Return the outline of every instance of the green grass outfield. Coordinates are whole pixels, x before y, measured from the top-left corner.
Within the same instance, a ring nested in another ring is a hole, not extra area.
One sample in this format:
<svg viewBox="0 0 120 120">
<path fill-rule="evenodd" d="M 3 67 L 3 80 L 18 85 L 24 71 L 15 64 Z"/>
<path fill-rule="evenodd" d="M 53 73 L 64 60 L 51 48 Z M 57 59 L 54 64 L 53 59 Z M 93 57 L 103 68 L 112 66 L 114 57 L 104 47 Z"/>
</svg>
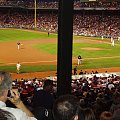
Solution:
<svg viewBox="0 0 120 120">
<path fill-rule="evenodd" d="M 44 31 L 41 35 L 39 32 L 34 32 L 33 30 L 33 32 L 25 30 L 15 29 L 0 29 L 0 42 L 10 41 L 13 40 L 11 41 L 24 40 L 31 40 L 40 39 L 38 40 L 43 39 L 47 39 L 48 37 L 47 33 L 44 33 Z M 55 34 L 52 34 L 51 33 L 50 38 L 54 38 L 58 35 Z"/>
<path fill-rule="evenodd" d="M 101 38 L 93 37 L 74 36 L 73 53 L 73 60 L 75 57 L 76 59 L 79 54 L 81 55 L 83 59 L 82 64 L 81 66 L 78 66 L 78 69 L 88 69 L 105 68 L 116 67 L 120 67 L 120 42 L 116 40 L 115 42 L 115 46 L 113 47 L 112 47 L 110 42 L 110 38 L 108 39 L 101 40 Z M 14 41 L 21 40 L 31 40 L 40 39 L 38 40 L 48 39 L 47 33 L 43 33 L 27 31 L 22 30 L 8 29 L 0 29 L 0 42 Z M 57 67 L 54 65 L 39 65 L 37 66 L 22 66 L 21 69 L 22 72 L 28 72 L 45 71 L 55 71 Z M 35 46 L 33 46 L 34 48 L 42 50 L 54 55 L 57 55 L 57 45 L 55 44 L 39 44 Z M 0 70 L 2 70 L 12 72 L 16 72 L 16 67 L 14 66 L 0 66 Z M 55 34 L 50 34 L 49 38 L 55 38 L 58 36 Z M 83 48 L 99 48 L 99 50 L 87 50 Z M 85 42 L 89 40 L 94 40 L 93 43 L 87 43 Z M 99 41 L 101 41 L 100 43 L 94 42 L 94 41 Z M 75 41 L 82 40 L 82 42 L 77 42 Z M 77 65 L 78 64 L 73 64 L 73 67 Z M 2 63 L 1 59 L 0 62 L 1 63 Z M 84 42 L 83 40 L 84 38 Z"/>
</svg>

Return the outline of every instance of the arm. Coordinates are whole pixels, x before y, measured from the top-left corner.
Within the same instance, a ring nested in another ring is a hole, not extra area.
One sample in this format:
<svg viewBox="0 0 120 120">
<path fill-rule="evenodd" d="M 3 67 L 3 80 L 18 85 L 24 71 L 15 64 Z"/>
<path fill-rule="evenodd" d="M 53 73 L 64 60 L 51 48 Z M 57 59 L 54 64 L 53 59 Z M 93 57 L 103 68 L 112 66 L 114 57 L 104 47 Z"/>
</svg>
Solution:
<svg viewBox="0 0 120 120">
<path fill-rule="evenodd" d="M 17 89 L 13 89 L 12 91 L 11 89 L 11 93 L 12 97 L 10 98 L 11 97 L 8 98 L 15 106 L 23 111 L 30 117 L 34 117 L 34 116 L 28 108 L 27 110 L 27 108 L 23 103 L 20 98 L 20 94 L 19 94 Z"/>
</svg>

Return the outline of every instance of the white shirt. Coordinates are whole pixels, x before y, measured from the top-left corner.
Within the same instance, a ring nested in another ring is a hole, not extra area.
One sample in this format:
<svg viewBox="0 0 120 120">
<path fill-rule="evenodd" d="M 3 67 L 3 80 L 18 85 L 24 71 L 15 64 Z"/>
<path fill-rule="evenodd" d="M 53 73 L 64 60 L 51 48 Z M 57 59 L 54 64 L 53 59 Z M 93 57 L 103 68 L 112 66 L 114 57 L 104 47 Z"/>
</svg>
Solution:
<svg viewBox="0 0 120 120">
<path fill-rule="evenodd" d="M 110 90 L 115 87 L 113 84 L 108 84 L 108 86 L 109 90 Z"/>
<path fill-rule="evenodd" d="M 111 37 L 111 42 L 113 42 L 113 37 Z"/>
<path fill-rule="evenodd" d="M 16 65 L 17 69 L 20 69 L 21 65 L 22 64 L 17 63 Z"/>
<path fill-rule="evenodd" d="M 2 109 L 7 111 L 11 113 L 15 116 L 16 120 L 38 120 L 36 118 L 27 116 L 27 114 L 20 109 L 16 108 L 6 107 L 6 104 L 4 102 L 0 101 L 0 109 Z"/>
</svg>

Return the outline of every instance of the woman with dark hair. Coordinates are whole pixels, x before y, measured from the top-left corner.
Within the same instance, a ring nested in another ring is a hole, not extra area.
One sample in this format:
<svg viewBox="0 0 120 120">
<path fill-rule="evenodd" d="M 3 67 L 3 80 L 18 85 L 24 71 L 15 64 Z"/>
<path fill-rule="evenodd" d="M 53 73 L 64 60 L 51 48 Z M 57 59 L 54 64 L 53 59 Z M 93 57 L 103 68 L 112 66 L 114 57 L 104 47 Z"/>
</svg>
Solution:
<svg viewBox="0 0 120 120">
<path fill-rule="evenodd" d="M 93 110 L 89 108 L 86 108 L 84 111 L 85 116 L 85 120 L 96 120 L 95 117 Z"/>
<path fill-rule="evenodd" d="M 79 109 L 78 116 L 78 120 L 96 120 L 93 110 L 89 108 L 84 108 L 86 109 Z"/>
<path fill-rule="evenodd" d="M 113 95 L 113 99 L 112 97 L 113 101 L 113 102 L 111 106 L 110 111 L 113 115 L 115 111 L 120 108 L 120 92 L 118 91 L 116 91 Z"/>
</svg>

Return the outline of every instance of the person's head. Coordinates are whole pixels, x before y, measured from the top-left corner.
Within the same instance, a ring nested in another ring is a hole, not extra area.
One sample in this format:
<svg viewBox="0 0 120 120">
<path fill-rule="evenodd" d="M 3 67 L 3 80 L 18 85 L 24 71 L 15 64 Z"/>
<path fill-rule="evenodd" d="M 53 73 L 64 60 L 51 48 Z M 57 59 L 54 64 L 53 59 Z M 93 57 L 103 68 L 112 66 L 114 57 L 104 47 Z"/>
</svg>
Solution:
<svg viewBox="0 0 120 120">
<path fill-rule="evenodd" d="M 78 120 L 96 120 L 93 110 L 89 108 L 84 108 L 86 109 L 79 109 L 78 114 Z"/>
<path fill-rule="evenodd" d="M 45 80 L 44 83 L 43 88 L 46 92 L 47 91 L 51 92 L 53 87 L 53 81 L 48 79 L 49 80 Z"/>
<path fill-rule="evenodd" d="M 112 120 L 120 120 L 120 108 L 116 109 L 118 110 L 115 110 L 112 116 Z"/>
<path fill-rule="evenodd" d="M 3 111 L 5 110 L 0 109 L 0 120 L 16 120 L 15 116 L 9 112 L 7 111 Z"/>
<path fill-rule="evenodd" d="M 8 89 L 9 91 L 12 87 L 12 82 L 10 74 L 6 72 L 0 71 L 0 100 L 5 102 L 7 99 Z"/>
<path fill-rule="evenodd" d="M 78 97 L 76 97 L 72 95 L 65 95 L 61 96 L 57 99 L 56 100 L 53 106 L 53 116 L 55 120 L 78 120 L 78 116 L 79 102 L 77 98 Z"/>
<path fill-rule="evenodd" d="M 105 112 L 102 112 L 100 116 L 100 120 L 112 120 L 112 113 L 107 111 L 103 111 Z"/>
<path fill-rule="evenodd" d="M 116 91 L 113 95 L 113 102 L 116 104 L 120 104 L 120 92 Z"/>
</svg>

